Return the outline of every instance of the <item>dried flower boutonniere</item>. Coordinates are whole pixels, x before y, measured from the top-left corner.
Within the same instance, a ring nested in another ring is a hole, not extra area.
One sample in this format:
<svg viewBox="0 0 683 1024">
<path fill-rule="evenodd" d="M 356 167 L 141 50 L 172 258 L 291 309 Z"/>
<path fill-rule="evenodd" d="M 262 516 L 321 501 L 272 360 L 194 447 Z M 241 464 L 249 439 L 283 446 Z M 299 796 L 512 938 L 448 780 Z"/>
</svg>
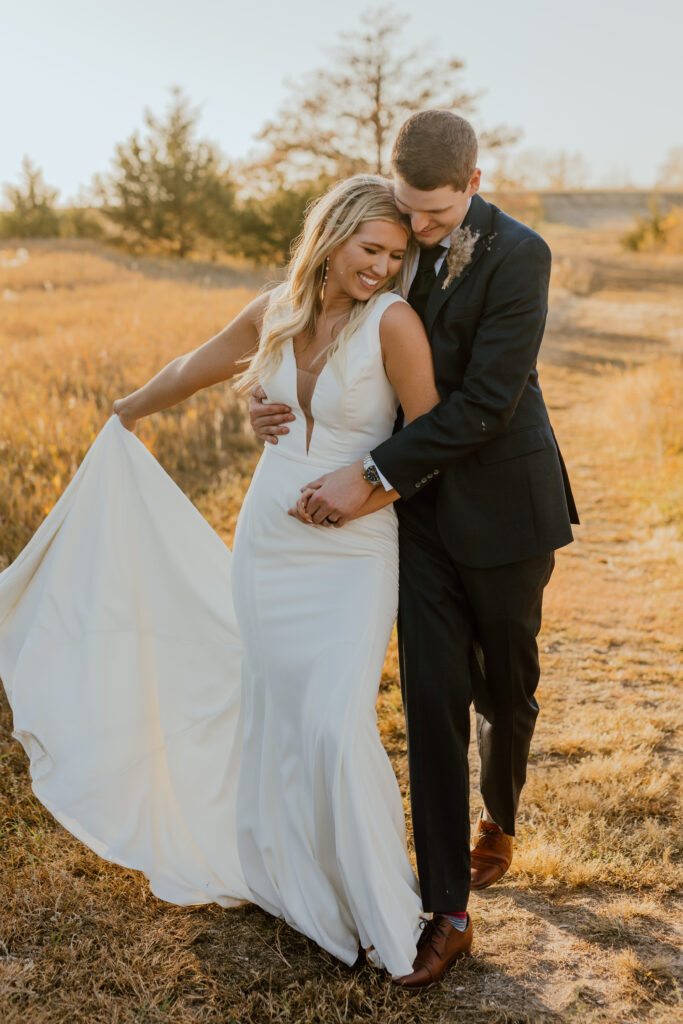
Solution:
<svg viewBox="0 0 683 1024">
<path fill-rule="evenodd" d="M 447 276 L 442 285 L 444 291 L 462 272 L 471 261 L 474 248 L 480 236 L 478 231 L 473 233 L 468 226 L 457 228 L 451 235 L 450 247 L 446 255 Z"/>
</svg>

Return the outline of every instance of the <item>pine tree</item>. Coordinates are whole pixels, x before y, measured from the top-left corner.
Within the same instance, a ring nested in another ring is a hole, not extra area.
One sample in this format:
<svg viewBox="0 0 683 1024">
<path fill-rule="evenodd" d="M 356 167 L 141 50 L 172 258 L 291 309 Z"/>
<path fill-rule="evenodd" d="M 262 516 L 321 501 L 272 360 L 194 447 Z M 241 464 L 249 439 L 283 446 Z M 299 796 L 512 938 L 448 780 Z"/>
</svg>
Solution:
<svg viewBox="0 0 683 1024">
<path fill-rule="evenodd" d="M 22 179 L 20 185 L 6 185 L 3 190 L 10 209 L 0 214 L 0 233 L 5 237 L 25 238 L 58 236 L 60 232 L 60 218 L 55 206 L 58 190 L 52 188 L 44 182 L 42 170 L 34 165 L 27 155 L 22 162 Z"/>
<path fill-rule="evenodd" d="M 141 243 L 156 243 L 182 257 L 192 250 L 200 239 L 229 240 L 234 206 L 234 187 L 219 150 L 209 142 L 196 139 L 199 111 L 191 107 L 188 100 L 178 88 L 172 90 L 171 103 L 164 117 L 158 118 L 149 109 L 144 113 L 145 135 L 135 132 L 127 141 L 116 146 L 112 172 L 96 180 L 96 189 L 104 204 L 104 213 L 121 228 L 125 239 Z"/>
<path fill-rule="evenodd" d="M 237 237 L 236 250 L 241 255 L 258 262 L 281 263 L 287 260 L 292 242 L 302 230 L 306 207 L 325 190 L 329 182 L 323 179 L 317 182 L 309 182 L 290 187 L 281 185 L 261 195 L 248 197 L 243 200 L 236 214 Z"/>
</svg>

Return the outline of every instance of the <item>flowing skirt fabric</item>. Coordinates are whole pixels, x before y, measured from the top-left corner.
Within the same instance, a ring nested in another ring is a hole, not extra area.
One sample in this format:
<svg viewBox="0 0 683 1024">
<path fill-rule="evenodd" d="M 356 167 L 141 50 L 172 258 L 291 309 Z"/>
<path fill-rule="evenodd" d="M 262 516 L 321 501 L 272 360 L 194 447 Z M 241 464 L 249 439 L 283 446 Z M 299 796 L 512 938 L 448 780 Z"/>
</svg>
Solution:
<svg viewBox="0 0 683 1024">
<path fill-rule="evenodd" d="M 113 417 L 98 436 L 69 487 L 20 556 L 0 577 L 0 671 L 14 715 L 14 733 L 28 752 L 35 795 L 68 830 L 107 860 L 145 872 L 157 897 L 181 905 L 215 902 L 227 907 L 249 900 L 279 916 L 348 964 L 356 959 L 359 943 L 371 949 L 370 960 L 396 975 L 410 972 L 421 918 L 418 884 L 407 857 L 403 808 L 398 785 L 378 735 L 375 705 L 382 665 L 396 609 L 397 581 L 396 522 L 389 508 L 337 529 L 305 526 L 286 514 L 301 485 L 325 469 L 266 448 L 240 514 L 233 555 L 137 438 Z"/>
</svg>

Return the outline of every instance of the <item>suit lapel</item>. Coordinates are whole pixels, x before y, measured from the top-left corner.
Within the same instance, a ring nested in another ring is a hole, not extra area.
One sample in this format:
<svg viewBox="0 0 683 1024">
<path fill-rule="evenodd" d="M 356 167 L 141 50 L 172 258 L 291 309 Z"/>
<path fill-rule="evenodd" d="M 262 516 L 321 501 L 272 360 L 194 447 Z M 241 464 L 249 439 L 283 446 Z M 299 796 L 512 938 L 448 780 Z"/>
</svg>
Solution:
<svg viewBox="0 0 683 1024">
<path fill-rule="evenodd" d="M 493 208 L 476 193 L 472 198 L 469 210 L 461 226 L 470 228 L 471 233 L 479 235 L 470 262 L 445 290 L 443 286 L 448 274 L 447 263 L 447 258 L 444 260 L 429 297 L 425 311 L 425 327 L 429 334 L 440 309 L 468 276 L 485 250 L 485 240 L 490 231 L 493 218 Z"/>
</svg>

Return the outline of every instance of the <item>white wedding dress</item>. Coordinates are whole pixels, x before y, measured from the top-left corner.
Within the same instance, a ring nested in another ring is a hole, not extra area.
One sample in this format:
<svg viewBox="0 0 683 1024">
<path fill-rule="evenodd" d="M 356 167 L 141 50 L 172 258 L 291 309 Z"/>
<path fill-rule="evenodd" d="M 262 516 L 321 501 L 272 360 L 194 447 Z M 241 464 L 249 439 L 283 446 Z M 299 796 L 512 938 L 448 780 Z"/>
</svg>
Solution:
<svg viewBox="0 0 683 1024">
<path fill-rule="evenodd" d="M 298 401 L 305 391 L 291 341 L 267 387 L 269 400 L 292 405 L 296 418 L 289 434 L 265 449 L 242 507 L 232 554 L 145 448 L 114 416 L 101 431 L 68 488 L 17 560 L 0 577 L 0 672 L 13 710 L 15 734 L 30 756 L 34 793 L 64 826 L 105 859 L 145 872 L 156 896 L 176 904 L 256 902 L 350 965 L 357 957 L 359 943 L 394 976 L 411 972 L 422 913 L 418 884 L 407 857 L 403 808 L 398 785 L 377 731 L 375 701 L 397 602 L 397 530 L 394 509 L 390 506 L 338 529 L 305 525 L 287 514 L 303 484 L 364 454 L 391 433 L 398 401 L 384 373 L 379 338 L 380 315 L 398 296 L 381 294 L 343 352 L 342 372 L 328 362 L 315 383 L 307 418 Z"/>
</svg>

